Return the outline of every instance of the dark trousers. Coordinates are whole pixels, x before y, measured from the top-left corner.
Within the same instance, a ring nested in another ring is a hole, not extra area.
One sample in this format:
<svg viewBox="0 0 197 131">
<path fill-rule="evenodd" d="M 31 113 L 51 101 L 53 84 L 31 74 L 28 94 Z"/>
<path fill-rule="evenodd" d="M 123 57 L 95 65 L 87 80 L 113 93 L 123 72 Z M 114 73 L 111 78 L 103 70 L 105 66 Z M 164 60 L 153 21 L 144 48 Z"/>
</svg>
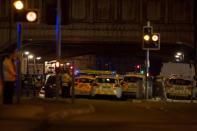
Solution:
<svg viewBox="0 0 197 131">
<path fill-rule="evenodd" d="M 3 104 L 12 104 L 13 103 L 13 99 L 15 87 L 15 82 L 4 82 L 3 95 Z"/>
<path fill-rule="evenodd" d="M 65 98 L 70 96 L 70 87 L 68 86 L 62 86 L 62 97 Z"/>
</svg>

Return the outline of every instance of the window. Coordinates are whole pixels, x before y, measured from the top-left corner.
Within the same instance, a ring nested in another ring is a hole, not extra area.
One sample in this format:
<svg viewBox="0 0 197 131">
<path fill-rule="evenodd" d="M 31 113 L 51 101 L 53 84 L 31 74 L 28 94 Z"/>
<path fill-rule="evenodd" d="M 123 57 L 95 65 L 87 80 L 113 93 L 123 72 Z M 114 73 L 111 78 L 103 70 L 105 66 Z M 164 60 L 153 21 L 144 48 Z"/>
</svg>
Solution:
<svg viewBox="0 0 197 131">
<path fill-rule="evenodd" d="M 192 82 L 188 80 L 178 79 L 170 79 L 169 83 L 175 85 L 190 85 L 191 83 Z"/>
<path fill-rule="evenodd" d="M 85 78 L 79 78 L 81 79 L 76 79 L 75 82 L 84 83 L 92 83 L 93 81 L 93 80 Z"/>
<path fill-rule="evenodd" d="M 98 83 L 117 83 L 117 80 L 112 78 L 99 78 L 95 81 Z"/>
</svg>

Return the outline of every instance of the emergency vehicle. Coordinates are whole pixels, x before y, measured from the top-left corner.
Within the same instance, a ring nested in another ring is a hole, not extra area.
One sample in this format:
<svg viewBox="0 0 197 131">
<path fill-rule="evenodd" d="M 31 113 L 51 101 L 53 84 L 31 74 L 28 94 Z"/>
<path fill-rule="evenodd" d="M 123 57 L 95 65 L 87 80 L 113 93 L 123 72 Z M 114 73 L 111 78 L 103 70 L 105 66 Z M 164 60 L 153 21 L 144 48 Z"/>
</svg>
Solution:
<svg viewBox="0 0 197 131">
<path fill-rule="evenodd" d="M 121 98 L 122 96 L 122 92 L 120 84 L 118 77 L 110 75 L 111 76 L 107 75 L 100 75 L 102 76 L 97 76 L 95 79 L 95 80 L 92 85 L 91 94 L 91 96 L 100 95 L 116 96 L 117 98 Z"/>
<path fill-rule="evenodd" d="M 75 80 L 74 91 L 75 89 L 75 95 L 90 95 L 91 93 L 91 85 L 95 78 L 90 76 L 78 76 L 80 77 L 76 77 Z"/>
<path fill-rule="evenodd" d="M 172 75 L 168 77 L 165 80 L 165 88 L 167 96 L 168 97 L 177 96 L 181 96 L 191 98 L 192 94 L 193 85 L 191 80 L 188 76 L 180 75 Z"/>
<path fill-rule="evenodd" d="M 145 82 L 145 75 L 136 73 L 129 73 L 125 75 L 124 76 L 123 81 L 121 83 L 122 87 L 121 85 L 123 96 L 134 95 L 136 95 L 137 89 L 137 81 L 140 80 L 141 80 L 143 84 L 142 91 L 144 95 L 145 91 L 145 84 L 144 86 Z"/>
</svg>

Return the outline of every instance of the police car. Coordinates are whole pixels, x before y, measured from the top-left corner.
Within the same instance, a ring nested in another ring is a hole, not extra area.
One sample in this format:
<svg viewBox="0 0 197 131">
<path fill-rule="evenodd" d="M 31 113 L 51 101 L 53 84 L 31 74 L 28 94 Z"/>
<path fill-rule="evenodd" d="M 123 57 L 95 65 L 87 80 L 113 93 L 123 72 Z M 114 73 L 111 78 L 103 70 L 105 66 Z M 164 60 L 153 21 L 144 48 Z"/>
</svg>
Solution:
<svg viewBox="0 0 197 131">
<path fill-rule="evenodd" d="M 94 83 L 93 81 L 91 92 L 91 96 L 100 95 L 116 96 L 117 98 L 121 98 L 122 96 L 122 92 L 121 87 L 119 81 L 119 80 L 116 76 L 112 76 L 105 75 L 101 76 L 98 76 L 96 77 Z"/>
<path fill-rule="evenodd" d="M 145 75 L 136 73 L 129 73 L 125 75 L 124 74 L 123 82 L 122 80 L 121 85 L 123 96 L 132 96 L 132 95 L 136 96 L 137 90 L 137 82 L 140 81 L 142 82 L 142 89 L 141 89 L 144 97 L 145 91 L 145 82 L 144 84 L 145 80 Z"/>
<path fill-rule="evenodd" d="M 75 95 L 90 95 L 91 93 L 91 85 L 95 78 L 90 76 L 78 76 L 80 77 L 76 77 L 75 80 L 75 84 L 74 88 L 75 92 Z"/>
<path fill-rule="evenodd" d="M 171 76 L 166 78 L 165 81 L 165 88 L 167 96 L 168 97 L 176 96 L 180 96 L 184 97 L 191 98 L 192 94 L 193 85 L 191 80 L 186 76 L 180 75 L 171 75 Z"/>
</svg>

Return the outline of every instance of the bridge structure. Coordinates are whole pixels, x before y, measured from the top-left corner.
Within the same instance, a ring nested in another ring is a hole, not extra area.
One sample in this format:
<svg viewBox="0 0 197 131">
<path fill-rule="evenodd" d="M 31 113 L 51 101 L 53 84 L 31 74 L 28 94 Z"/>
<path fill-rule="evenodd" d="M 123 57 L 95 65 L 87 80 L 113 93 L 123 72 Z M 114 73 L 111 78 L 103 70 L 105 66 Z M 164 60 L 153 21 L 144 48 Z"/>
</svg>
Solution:
<svg viewBox="0 0 197 131">
<path fill-rule="evenodd" d="M 171 59 L 176 51 L 184 51 L 186 60 L 190 61 L 194 56 L 194 45 L 195 47 L 194 38 L 194 0 L 150 0 L 72 0 L 68 0 L 62 7 L 62 17 L 64 21 L 61 29 L 62 33 L 61 40 L 62 38 L 62 54 L 61 58 L 65 58 L 75 56 L 91 54 L 96 55 L 123 55 L 135 57 L 144 57 L 145 53 L 141 48 L 142 42 L 142 28 L 149 20 L 154 29 L 154 32 L 160 33 L 161 37 L 161 50 L 157 51 L 152 51 L 150 55 L 156 59 L 167 61 Z M 36 1 L 27 4 L 33 7 L 26 7 L 30 8 L 34 7 L 39 10 L 40 18 L 39 24 L 22 23 L 22 50 L 28 50 L 46 59 L 51 59 L 56 58 L 56 47 L 55 43 L 56 37 L 56 26 L 47 24 L 47 21 L 55 17 L 48 18 L 50 14 L 49 6 L 51 1 L 47 1 Z M 16 44 L 16 23 L 10 20 L 12 12 L 6 7 L 10 7 L 9 2 L 5 2 L 5 8 L 0 8 L 1 12 L 0 13 L 0 52 L 5 53 L 7 49 Z"/>
</svg>

